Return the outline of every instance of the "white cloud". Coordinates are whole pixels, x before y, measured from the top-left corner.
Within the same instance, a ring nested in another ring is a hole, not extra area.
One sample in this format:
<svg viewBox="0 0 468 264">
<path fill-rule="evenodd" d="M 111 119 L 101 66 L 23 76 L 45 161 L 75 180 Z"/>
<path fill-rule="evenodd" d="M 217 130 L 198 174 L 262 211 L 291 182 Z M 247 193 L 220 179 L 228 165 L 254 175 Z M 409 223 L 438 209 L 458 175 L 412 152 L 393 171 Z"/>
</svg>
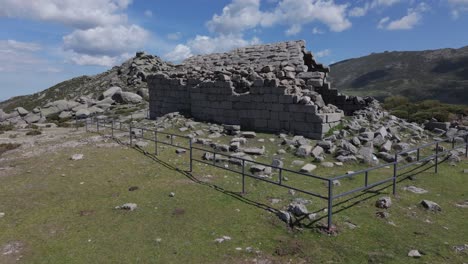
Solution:
<svg viewBox="0 0 468 264">
<path fill-rule="evenodd" d="M 150 10 L 145 10 L 144 13 L 145 16 L 148 17 L 152 17 L 153 15 L 152 11 Z"/>
<path fill-rule="evenodd" d="M 174 49 L 174 50 L 166 54 L 165 53 L 165 58 L 166 58 L 171 61 L 175 62 L 179 62 L 187 58 L 192 56 L 191 50 L 190 47 L 187 46 L 182 44 L 178 44 Z"/>
<path fill-rule="evenodd" d="M 221 15 L 215 14 L 210 21 L 209 20 L 206 24 L 208 28 L 211 32 L 215 32 L 221 34 L 226 34 L 239 33 L 247 29 L 253 28 L 260 24 L 262 19 L 263 14 L 260 10 L 260 0 L 233 0 L 231 3 L 224 7 Z"/>
<path fill-rule="evenodd" d="M 386 17 L 382 18 L 379 22 L 377 27 L 380 29 L 386 28 L 385 27 L 385 26 L 390 19 L 389 17 Z"/>
<path fill-rule="evenodd" d="M 451 9 L 451 14 L 454 19 L 458 19 L 461 13 L 468 12 L 468 0 L 448 0 L 448 2 L 452 10 Z"/>
<path fill-rule="evenodd" d="M 320 28 L 316 27 L 314 27 L 312 31 L 313 34 L 323 34 L 324 33 Z"/>
<path fill-rule="evenodd" d="M 293 24 L 288 30 L 287 29 L 285 33 L 287 36 L 291 36 L 296 35 L 300 32 L 301 32 L 302 28 L 301 25 L 295 24 Z"/>
<path fill-rule="evenodd" d="M 84 30 L 76 30 L 70 34 L 63 37 L 64 45 L 64 49 L 74 53 L 71 60 L 80 65 L 94 65 L 111 66 L 121 61 L 122 56 L 130 52 L 133 52 L 143 47 L 149 37 L 149 33 L 140 27 L 135 25 L 126 26 L 125 24 L 113 27 L 100 27 Z"/>
<path fill-rule="evenodd" d="M 0 72 L 14 73 L 17 72 L 43 72 L 45 69 L 50 68 L 49 62 L 41 58 L 38 53 L 42 48 L 39 44 L 31 42 L 23 42 L 9 39 L 7 40 L 0 40 Z"/>
<path fill-rule="evenodd" d="M 94 54 L 115 55 L 120 54 L 130 49 L 135 50 L 142 47 L 149 37 L 149 32 L 136 25 L 131 25 L 129 26 L 123 25 L 112 27 L 98 27 L 86 30 L 76 30 L 70 34 L 63 37 L 64 43 L 64 48 L 67 50 L 72 50 L 78 53 Z"/>
<path fill-rule="evenodd" d="M 408 30 L 413 28 L 419 23 L 422 18 L 422 14 L 415 12 L 411 12 L 397 20 L 392 21 L 387 24 L 386 29 L 391 30 Z"/>
<path fill-rule="evenodd" d="M 363 6 L 359 7 L 355 7 L 349 10 L 349 16 L 356 17 L 361 17 L 366 15 L 370 10 L 377 9 L 381 9 L 389 7 L 401 2 L 401 0 L 374 0 L 366 2 Z"/>
<path fill-rule="evenodd" d="M 228 35 L 220 35 L 216 37 L 213 37 L 198 35 L 193 39 L 189 40 L 186 44 L 180 44 L 175 47 L 174 50 L 164 55 L 164 57 L 171 61 L 178 62 L 189 57 L 193 55 L 215 53 L 220 52 L 224 52 L 240 47 L 251 45 L 259 44 L 260 40 L 254 37 L 250 40 L 247 40 L 242 37 L 242 35 L 237 35 L 232 34 Z"/>
<path fill-rule="evenodd" d="M 182 33 L 180 32 L 176 32 L 168 34 L 167 33 L 167 38 L 170 40 L 178 40 L 182 37 Z"/>
<path fill-rule="evenodd" d="M 258 27 L 269 27 L 280 24 L 288 27 L 285 33 L 288 35 L 295 35 L 301 31 L 302 26 L 314 22 L 319 22 L 325 24 L 333 31 L 339 32 L 347 29 L 351 27 L 351 23 L 346 16 L 347 4 L 337 4 L 332 0 L 282 0 L 277 2 L 272 10 L 268 11 L 260 11 L 260 0 L 234 0 L 223 8 L 222 15 L 215 14 L 210 21 L 207 22 L 207 26 L 210 31 L 220 34 L 239 34 L 246 30 Z"/>
<path fill-rule="evenodd" d="M 428 5 L 423 2 L 418 5 L 414 8 L 409 8 L 407 15 L 395 20 L 391 21 L 389 17 L 386 17 L 380 20 L 377 27 L 382 29 L 393 30 L 408 30 L 412 29 L 421 22 L 423 16 L 422 14 L 430 9 Z"/>
<path fill-rule="evenodd" d="M 7 40 L 0 40 L 0 51 L 37 51 L 41 49 L 40 45 L 36 43 L 26 42 L 22 42 L 9 39 Z"/>
<path fill-rule="evenodd" d="M 21 18 L 37 20 L 54 22 L 66 25 L 75 28 L 86 29 L 98 26 L 104 26 L 123 23 L 127 20 L 127 16 L 121 12 L 130 5 L 131 0 L 79 0 L 81 1 L 71 0 L 0 0 L 0 17 Z"/>
<path fill-rule="evenodd" d="M 331 51 L 330 49 L 326 49 L 315 53 L 315 55 L 318 59 L 319 58 L 325 57 L 331 55 Z"/>
</svg>

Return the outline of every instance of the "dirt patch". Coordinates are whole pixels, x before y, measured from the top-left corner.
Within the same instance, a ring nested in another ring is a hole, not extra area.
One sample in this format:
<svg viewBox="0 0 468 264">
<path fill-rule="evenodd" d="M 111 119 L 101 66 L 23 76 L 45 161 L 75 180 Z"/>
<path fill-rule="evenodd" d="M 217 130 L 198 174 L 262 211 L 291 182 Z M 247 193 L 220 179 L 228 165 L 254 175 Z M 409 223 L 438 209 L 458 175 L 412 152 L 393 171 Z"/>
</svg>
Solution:
<svg viewBox="0 0 468 264">
<path fill-rule="evenodd" d="M 95 214 L 95 211 L 93 210 L 83 210 L 79 212 L 79 215 L 82 216 L 90 216 Z"/>
<path fill-rule="evenodd" d="M 277 242 L 278 240 L 278 244 L 276 247 L 275 251 L 275 255 L 280 256 L 290 256 L 302 254 L 304 246 L 302 242 L 296 239 L 292 239 L 284 237 L 276 238 Z"/>
<path fill-rule="evenodd" d="M 14 263 L 18 262 L 22 257 L 22 254 L 24 250 L 25 246 L 24 242 L 20 241 L 11 241 L 7 243 L 0 246 L 0 263 L 6 263 L 4 264 Z"/>
<path fill-rule="evenodd" d="M 181 216 L 185 214 L 185 209 L 179 208 L 175 208 L 173 212 L 172 211 L 172 215 L 177 216 Z"/>
</svg>

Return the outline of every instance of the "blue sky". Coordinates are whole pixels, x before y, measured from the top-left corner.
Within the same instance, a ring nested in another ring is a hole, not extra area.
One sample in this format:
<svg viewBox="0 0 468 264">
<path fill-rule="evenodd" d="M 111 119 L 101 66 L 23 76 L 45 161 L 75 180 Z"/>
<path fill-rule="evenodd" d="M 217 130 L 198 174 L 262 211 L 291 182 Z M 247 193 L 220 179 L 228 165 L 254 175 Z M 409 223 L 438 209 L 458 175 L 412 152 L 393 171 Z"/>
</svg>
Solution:
<svg viewBox="0 0 468 264">
<path fill-rule="evenodd" d="M 354 1 L 334 0 L 235 0 L 217 1 L 211 0 L 173 1 L 111 0 L 0 0 L 0 101 L 13 96 L 33 93 L 47 88 L 61 81 L 82 75 L 92 75 L 102 72 L 134 55 L 137 50 L 142 50 L 169 60 L 177 62 L 191 55 L 226 51 L 236 47 L 253 44 L 302 39 L 306 40 L 308 49 L 312 51 L 320 62 L 327 64 L 376 52 L 399 50 L 418 50 L 444 48 L 457 48 L 468 45 L 468 0 L 358 0 Z"/>
</svg>

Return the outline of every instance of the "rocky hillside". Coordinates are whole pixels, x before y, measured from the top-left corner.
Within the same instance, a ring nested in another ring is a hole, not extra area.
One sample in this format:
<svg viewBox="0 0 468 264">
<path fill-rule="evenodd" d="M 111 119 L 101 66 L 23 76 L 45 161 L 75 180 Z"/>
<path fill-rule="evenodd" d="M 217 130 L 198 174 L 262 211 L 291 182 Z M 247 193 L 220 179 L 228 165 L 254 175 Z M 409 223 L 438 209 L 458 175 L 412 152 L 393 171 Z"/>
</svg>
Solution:
<svg viewBox="0 0 468 264">
<path fill-rule="evenodd" d="M 173 66 L 165 62 L 156 56 L 146 54 L 142 52 L 138 52 L 136 56 L 126 61 L 121 66 L 116 66 L 106 72 L 93 76 L 83 76 L 71 79 L 60 83 L 46 90 L 30 95 L 15 97 L 0 103 L 0 108 L 7 112 L 11 111 L 18 107 L 22 107 L 30 111 L 37 107 L 40 107 L 52 102 L 65 99 L 70 101 L 78 99 L 83 96 L 94 99 L 98 99 L 102 92 L 113 86 L 121 87 L 123 91 L 137 93 L 143 97 L 147 97 L 147 92 L 146 76 L 151 73 L 163 70 L 167 70 Z"/>
<path fill-rule="evenodd" d="M 446 49 L 422 51 L 414 51 L 374 53 L 364 57 L 346 60 L 331 65 L 331 76 L 333 84 L 342 92 L 350 95 L 373 96 L 379 99 L 392 95 L 403 95 L 415 101 L 430 99 L 436 99 L 446 103 L 463 104 L 468 104 L 468 46 L 458 49 Z"/>
</svg>

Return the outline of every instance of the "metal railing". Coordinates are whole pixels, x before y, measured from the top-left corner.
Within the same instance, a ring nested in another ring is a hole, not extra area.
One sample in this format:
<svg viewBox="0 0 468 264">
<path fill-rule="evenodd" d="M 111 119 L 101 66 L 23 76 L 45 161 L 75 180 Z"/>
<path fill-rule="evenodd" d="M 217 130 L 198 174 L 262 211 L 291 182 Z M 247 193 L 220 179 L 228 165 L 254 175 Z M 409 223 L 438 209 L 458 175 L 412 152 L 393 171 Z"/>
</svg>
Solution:
<svg viewBox="0 0 468 264">
<path fill-rule="evenodd" d="M 111 129 L 111 134 L 113 138 L 115 130 L 128 133 L 130 140 L 130 145 L 133 146 L 133 140 L 138 138 L 138 134 L 133 132 L 140 130 L 141 134 L 139 138 L 153 142 L 155 145 L 154 155 L 158 155 L 158 144 L 161 144 L 186 150 L 190 155 L 189 172 L 193 172 L 193 161 L 208 165 L 234 173 L 242 175 L 242 194 L 246 193 L 245 179 L 247 177 L 297 191 L 309 195 L 322 199 L 327 201 L 327 227 L 330 231 L 332 227 L 333 211 L 333 204 L 334 200 L 359 192 L 365 191 L 388 182 L 392 182 L 392 192 L 395 196 L 398 175 L 398 171 L 415 165 L 434 160 L 435 173 L 438 172 L 439 157 L 453 150 L 464 148 L 465 157 L 468 157 L 468 133 L 464 139 L 464 143 L 456 144 L 455 137 L 448 139 L 435 141 L 410 149 L 401 151 L 394 154 L 394 160 L 388 163 L 334 177 L 324 177 L 280 167 L 222 153 L 212 150 L 197 147 L 192 145 L 192 139 L 186 136 L 157 131 L 157 129 L 151 129 L 139 127 L 133 127 L 131 122 L 126 130 L 126 124 L 119 121 L 111 120 L 101 120 L 92 118 L 84 120 L 87 132 L 90 125 L 96 125 L 96 130 L 99 134 L 101 128 Z M 283 178 L 284 173 L 288 173 L 317 180 L 326 183 L 328 186 L 327 194 L 322 194 L 303 189 L 299 187 L 285 184 Z M 364 180 L 362 186 L 340 193 L 335 193 L 333 187 L 335 181 L 354 177 L 357 175 L 364 175 Z M 248 172 L 247 166 L 252 164 L 259 165 L 270 168 L 278 172 L 278 179 L 274 180 Z M 370 173 L 383 168 L 389 168 L 393 167 L 393 172 L 391 176 L 369 184 Z M 412 153 L 416 153 L 416 160 L 401 165 L 399 158 Z M 205 160 L 194 158 L 193 153 L 194 149 L 196 151 L 203 151 L 211 156 Z M 219 165 L 219 161 L 229 161 L 241 167 L 239 171 L 228 167 Z M 421 150 L 432 147 L 436 146 L 432 151 L 436 153 L 425 157 L 421 158 Z M 185 139 L 188 143 L 188 147 L 184 147 L 174 143 L 175 137 Z M 171 140 L 167 142 L 160 140 L 157 135 L 164 135 Z M 451 143 L 451 148 L 443 150 L 441 143 Z M 151 138 L 145 137 L 145 131 L 154 134 Z"/>
</svg>

